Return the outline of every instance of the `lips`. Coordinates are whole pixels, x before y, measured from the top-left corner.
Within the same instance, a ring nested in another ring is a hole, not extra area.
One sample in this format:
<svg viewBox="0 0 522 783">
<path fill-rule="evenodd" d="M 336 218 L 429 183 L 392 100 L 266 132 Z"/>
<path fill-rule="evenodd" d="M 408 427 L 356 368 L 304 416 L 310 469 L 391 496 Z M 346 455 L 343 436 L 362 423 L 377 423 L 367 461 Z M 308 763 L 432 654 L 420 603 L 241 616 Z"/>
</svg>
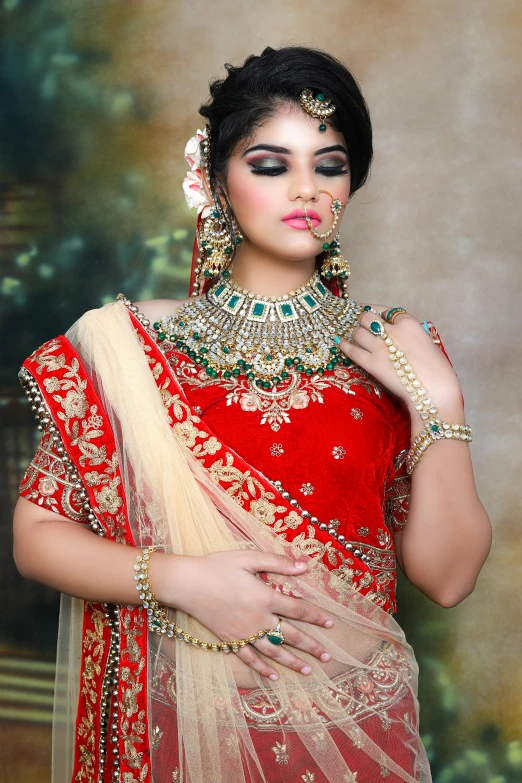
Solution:
<svg viewBox="0 0 522 783">
<path fill-rule="evenodd" d="M 297 209 L 287 215 L 281 221 L 293 228 L 300 229 L 308 229 L 308 224 L 305 218 L 305 211 L 302 209 Z M 306 214 L 309 217 L 314 228 L 321 223 L 321 216 L 314 210 L 308 210 Z"/>
</svg>

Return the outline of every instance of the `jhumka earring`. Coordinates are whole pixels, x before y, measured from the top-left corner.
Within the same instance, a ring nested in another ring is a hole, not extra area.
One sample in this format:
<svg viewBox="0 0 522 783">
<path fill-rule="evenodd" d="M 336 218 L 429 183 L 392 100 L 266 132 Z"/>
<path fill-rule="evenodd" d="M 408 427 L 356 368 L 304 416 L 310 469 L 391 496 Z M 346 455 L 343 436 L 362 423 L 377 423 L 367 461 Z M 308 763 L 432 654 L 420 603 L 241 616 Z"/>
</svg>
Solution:
<svg viewBox="0 0 522 783">
<path fill-rule="evenodd" d="M 334 198 L 330 192 L 325 190 L 320 190 L 319 193 L 326 193 L 332 199 L 331 208 L 334 218 L 332 225 L 327 231 L 320 233 L 316 231 L 311 220 L 307 215 L 307 207 L 308 201 L 305 202 L 305 219 L 309 229 L 315 238 L 324 240 L 321 248 L 327 253 L 321 268 L 321 273 L 325 278 L 330 280 L 335 277 L 339 278 L 341 284 L 342 294 L 345 299 L 348 295 L 348 280 L 350 273 L 350 267 L 346 260 L 342 255 L 340 249 L 340 234 L 337 232 L 334 240 L 330 242 L 326 241 L 336 228 L 342 208 L 347 205 L 339 199 Z"/>
<path fill-rule="evenodd" d="M 304 89 L 300 95 L 300 102 L 305 111 L 313 117 L 321 120 L 319 127 L 319 132 L 326 132 L 327 126 L 324 120 L 331 116 L 336 110 L 336 106 L 328 99 L 324 93 L 318 92 L 314 95 L 311 89 Z"/>
<path fill-rule="evenodd" d="M 233 215 L 229 216 L 214 202 L 211 207 L 210 213 L 201 223 L 200 230 L 196 233 L 196 237 L 201 260 L 196 270 L 197 279 L 201 274 L 204 278 L 211 278 L 219 275 L 232 258 L 235 246 L 241 244 L 243 238 L 238 225 Z M 211 142 L 210 127 L 207 123 L 205 130 L 205 134 L 201 142 L 204 164 L 208 177 L 210 174 L 210 160 Z"/>
<path fill-rule="evenodd" d="M 209 216 L 202 221 L 200 230 L 197 234 L 197 241 L 202 264 L 198 271 L 205 278 L 217 277 L 232 258 L 234 247 L 241 244 L 243 237 L 235 218 L 231 216 L 232 231 L 230 230 L 226 215 L 217 205 L 213 204 Z"/>
</svg>

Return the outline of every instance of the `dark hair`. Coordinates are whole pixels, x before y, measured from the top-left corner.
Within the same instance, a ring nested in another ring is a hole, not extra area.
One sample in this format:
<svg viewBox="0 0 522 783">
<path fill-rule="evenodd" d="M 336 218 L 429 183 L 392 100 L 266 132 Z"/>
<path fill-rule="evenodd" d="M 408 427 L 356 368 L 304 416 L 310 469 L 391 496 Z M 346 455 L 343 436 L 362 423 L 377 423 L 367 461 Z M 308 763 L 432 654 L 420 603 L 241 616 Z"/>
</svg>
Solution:
<svg viewBox="0 0 522 783">
<path fill-rule="evenodd" d="M 299 96 L 305 88 L 324 93 L 335 105 L 337 110 L 328 121 L 334 129 L 342 133 L 347 144 L 351 175 L 350 196 L 364 184 L 369 174 L 373 154 L 371 121 L 367 104 L 354 77 L 344 64 L 332 56 L 318 49 L 300 46 L 289 46 L 276 49 L 267 46 L 259 56 L 249 55 L 241 67 L 225 64 L 228 75 L 223 79 L 215 79 L 210 84 L 211 100 L 201 106 L 198 112 L 207 120 L 211 135 L 209 175 L 214 186 L 216 178 L 226 182 L 228 161 L 238 143 L 251 137 L 259 126 L 277 111 L 282 102 L 290 102 L 300 105 Z"/>
</svg>

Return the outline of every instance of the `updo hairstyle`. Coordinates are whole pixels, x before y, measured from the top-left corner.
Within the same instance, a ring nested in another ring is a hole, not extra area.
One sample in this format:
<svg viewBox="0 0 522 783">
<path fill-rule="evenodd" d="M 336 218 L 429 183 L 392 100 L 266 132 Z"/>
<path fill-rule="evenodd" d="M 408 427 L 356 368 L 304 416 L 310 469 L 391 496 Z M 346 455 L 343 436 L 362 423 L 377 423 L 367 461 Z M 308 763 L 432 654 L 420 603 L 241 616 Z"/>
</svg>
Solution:
<svg viewBox="0 0 522 783">
<path fill-rule="evenodd" d="M 260 55 L 250 55 L 240 67 L 224 64 L 228 74 L 224 79 L 215 79 L 210 84 L 211 99 L 200 107 L 199 112 L 207 121 L 211 133 L 209 175 L 212 189 L 224 195 L 221 183 L 226 183 L 228 161 L 240 141 L 248 143 L 260 125 L 274 115 L 283 103 L 292 103 L 300 107 L 299 96 L 305 88 L 325 93 L 338 109 L 328 120 L 334 129 L 342 133 L 347 145 L 351 176 L 350 197 L 364 184 L 369 174 L 373 154 L 371 121 L 367 104 L 353 75 L 338 59 L 318 49 L 300 46 L 288 46 L 277 49 L 266 47 Z"/>
</svg>

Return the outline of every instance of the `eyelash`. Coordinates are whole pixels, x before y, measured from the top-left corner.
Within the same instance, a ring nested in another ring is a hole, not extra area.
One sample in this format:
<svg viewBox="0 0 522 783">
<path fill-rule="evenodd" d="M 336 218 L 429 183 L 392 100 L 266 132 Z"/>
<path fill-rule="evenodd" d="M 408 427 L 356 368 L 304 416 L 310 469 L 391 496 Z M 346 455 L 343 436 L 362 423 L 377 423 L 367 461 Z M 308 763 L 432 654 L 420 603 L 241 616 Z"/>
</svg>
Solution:
<svg viewBox="0 0 522 783">
<path fill-rule="evenodd" d="M 251 168 L 252 173 L 256 175 L 273 176 L 277 176 L 286 172 L 287 170 L 285 166 L 277 167 L 267 167 L 257 166 L 254 164 L 249 164 Z M 323 167 L 325 168 L 318 167 L 315 171 L 325 176 L 334 176 L 343 175 L 348 173 L 348 169 L 343 169 L 342 164 L 336 167 Z"/>
</svg>

